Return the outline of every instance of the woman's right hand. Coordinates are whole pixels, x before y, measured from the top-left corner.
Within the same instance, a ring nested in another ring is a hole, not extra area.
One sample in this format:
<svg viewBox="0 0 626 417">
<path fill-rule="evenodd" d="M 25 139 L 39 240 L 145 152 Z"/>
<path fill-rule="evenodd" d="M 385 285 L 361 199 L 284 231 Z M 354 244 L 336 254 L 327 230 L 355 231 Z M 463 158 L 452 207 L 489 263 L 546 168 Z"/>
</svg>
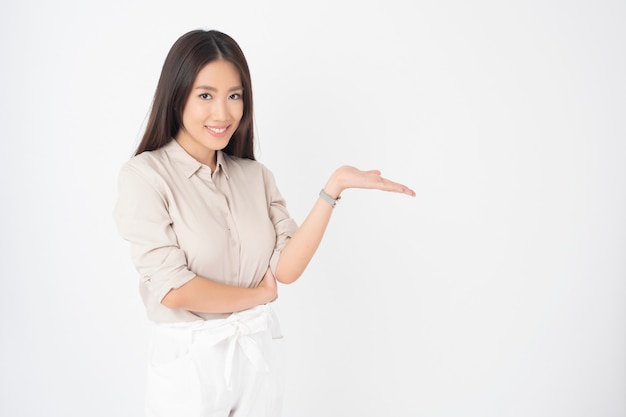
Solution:
<svg viewBox="0 0 626 417">
<path fill-rule="evenodd" d="M 264 299 L 266 300 L 263 304 L 271 302 L 277 299 L 278 295 L 278 289 L 276 280 L 269 267 L 262 281 L 259 284 L 257 288 L 264 293 Z"/>
</svg>

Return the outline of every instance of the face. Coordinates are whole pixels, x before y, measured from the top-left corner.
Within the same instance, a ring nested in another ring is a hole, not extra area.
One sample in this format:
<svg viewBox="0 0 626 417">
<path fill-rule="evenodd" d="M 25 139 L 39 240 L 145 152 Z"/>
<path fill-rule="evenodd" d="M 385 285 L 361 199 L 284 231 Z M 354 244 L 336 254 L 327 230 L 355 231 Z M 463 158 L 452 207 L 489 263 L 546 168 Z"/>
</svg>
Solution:
<svg viewBox="0 0 626 417">
<path fill-rule="evenodd" d="M 244 105 L 243 100 L 243 90 L 239 73 L 232 63 L 222 60 L 211 62 L 202 68 L 195 79 L 191 92 L 184 107 L 182 121 L 183 125 L 175 138 L 184 149 L 198 161 L 215 169 L 216 161 L 216 151 L 225 148 L 239 125 L 243 114 Z"/>
</svg>

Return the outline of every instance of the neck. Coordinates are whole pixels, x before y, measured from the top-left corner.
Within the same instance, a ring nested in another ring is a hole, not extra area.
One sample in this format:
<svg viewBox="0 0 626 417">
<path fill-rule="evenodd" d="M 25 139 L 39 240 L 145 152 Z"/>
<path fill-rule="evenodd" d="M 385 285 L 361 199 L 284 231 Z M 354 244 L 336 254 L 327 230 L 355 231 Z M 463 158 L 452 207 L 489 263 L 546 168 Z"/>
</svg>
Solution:
<svg viewBox="0 0 626 417">
<path fill-rule="evenodd" d="M 211 173 L 215 171 L 217 162 L 217 150 L 208 149 L 198 146 L 194 146 L 194 144 L 190 142 L 180 138 L 175 139 L 184 150 L 191 156 L 199 162 L 207 166 L 211 169 Z"/>
</svg>

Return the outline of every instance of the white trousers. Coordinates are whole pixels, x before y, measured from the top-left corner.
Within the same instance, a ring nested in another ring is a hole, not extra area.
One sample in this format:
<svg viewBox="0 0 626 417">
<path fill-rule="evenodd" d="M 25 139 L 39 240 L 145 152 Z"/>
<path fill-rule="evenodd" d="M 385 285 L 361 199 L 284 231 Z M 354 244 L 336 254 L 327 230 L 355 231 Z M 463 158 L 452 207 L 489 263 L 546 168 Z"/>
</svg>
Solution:
<svg viewBox="0 0 626 417">
<path fill-rule="evenodd" d="M 225 319 L 169 324 L 155 324 L 150 345 L 146 393 L 146 416 L 151 417 L 280 417 L 284 390 L 284 371 L 283 342 L 276 316 L 269 305 L 263 305 L 242 312 L 234 313 Z"/>
</svg>

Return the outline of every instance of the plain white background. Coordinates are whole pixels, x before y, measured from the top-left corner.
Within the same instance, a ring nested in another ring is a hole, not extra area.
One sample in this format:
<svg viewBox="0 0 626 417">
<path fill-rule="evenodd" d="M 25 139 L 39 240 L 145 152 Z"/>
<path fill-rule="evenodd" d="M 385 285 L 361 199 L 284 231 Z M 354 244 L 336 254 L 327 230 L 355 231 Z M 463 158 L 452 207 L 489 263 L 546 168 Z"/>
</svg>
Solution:
<svg viewBox="0 0 626 417">
<path fill-rule="evenodd" d="M 288 342 L 289 382 L 285 408 L 286 417 L 353 416 L 521 416 L 626 416 L 626 5 L 620 1 L 310 1 L 111 1 L 103 2 L 30 0 L 0 5 L 0 179 L 2 231 L 0 235 L 0 416 L 141 416 L 147 324 L 127 246 L 118 235 L 112 220 L 118 168 L 131 154 L 141 135 L 163 60 L 172 43 L 185 32 L 197 28 L 225 30 L 239 41 L 250 62 L 255 93 L 258 158 L 272 169 L 294 219 L 302 221 L 332 170 L 344 163 L 374 169 L 417 190 L 417 198 L 360 190 L 348 190 L 335 211 L 325 240 L 303 278 L 292 286 L 282 287 L 277 306 Z"/>
</svg>

